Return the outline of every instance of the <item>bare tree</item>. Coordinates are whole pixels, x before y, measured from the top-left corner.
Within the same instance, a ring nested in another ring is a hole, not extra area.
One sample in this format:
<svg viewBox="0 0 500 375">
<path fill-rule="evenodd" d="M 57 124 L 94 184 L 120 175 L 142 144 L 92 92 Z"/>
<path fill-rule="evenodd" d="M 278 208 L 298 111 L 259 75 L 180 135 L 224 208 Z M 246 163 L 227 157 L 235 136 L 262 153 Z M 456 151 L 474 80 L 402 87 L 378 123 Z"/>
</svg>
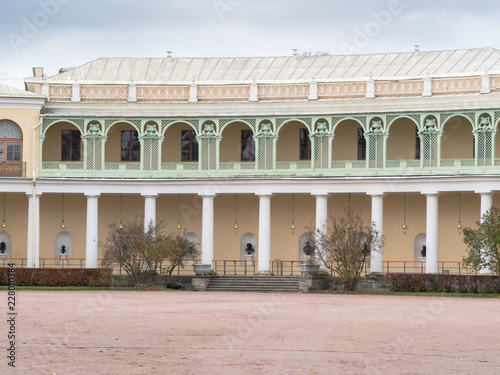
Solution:
<svg viewBox="0 0 500 375">
<path fill-rule="evenodd" d="M 185 239 L 178 232 L 171 232 L 165 235 L 161 232 L 163 225 L 160 221 L 155 224 L 151 223 L 145 227 L 142 219 L 137 218 L 132 222 L 125 221 L 122 228 L 115 224 L 110 225 L 110 231 L 104 246 L 104 257 L 103 264 L 107 266 L 117 261 L 128 275 L 132 277 L 135 285 L 143 285 L 146 274 L 151 275 L 151 285 L 155 284 L 159 268 L 163 260 L 168 259 L 169 263 L 166 269 L 166 286 L 170 281 L 172 272 L 177 267 L 184 267 L 184 262 L 187 257 L 197 257 L 198 253 L 196 245 Z"/>
<path fill-rule="evenodd" d="M 328 235 L 324 236 L 317 231 L 315 239 L 316 255 L 319 263 L 330 270 L 339 277 L 346 290 L 353 291 L 361 277 L 362 272 L 366 258 L 373 251 L 381 251 L 382 247 L 383 239 L 372 224 L 371 226 L 365 225 L 363 221 L 359 215 L 355 215 L 351 210 L 347 210 L 343 217 L 331 217 L 331 224 Z"/>
</svg>

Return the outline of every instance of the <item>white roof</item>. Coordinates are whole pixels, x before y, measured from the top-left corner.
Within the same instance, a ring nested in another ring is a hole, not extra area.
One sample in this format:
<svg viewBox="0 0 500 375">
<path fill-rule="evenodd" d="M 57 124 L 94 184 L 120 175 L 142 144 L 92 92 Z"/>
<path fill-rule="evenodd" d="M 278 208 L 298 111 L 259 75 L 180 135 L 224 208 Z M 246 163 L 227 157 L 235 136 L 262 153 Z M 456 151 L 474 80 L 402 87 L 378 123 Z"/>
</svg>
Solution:
<svg viewBox="0 0 500 375">
<path fill-rule="evenodd" d="M 258 82 L 276 82 L 289 81 L 296 82 L 309 81 L 313 78 L 319 81 L 354 80 L 362 80 L 371 75 L 377 79 L 400 79 L 421 78 L 428 75 L 435 77 L 476 75 L 481 74 L 487 69 L 491 73 L 500 73 L 500 53 L 494 48 L 479 48 L 464 50 L 432 51 L 355 55 L 303 56 L 257 57 L 184 58 L 101 58 L 77 67 L 67 68 L 61 73 L 49 78 L 47 82 L 72 82 L 76 80 L 92 83 L 107 82 L 121 83 L 126 82 L 149 82 L 188 83 L 194 80 L 198 83 L 225 83 L 248 82 L 254 79 Z"/>
<path fill-rule="evenodd" d="M 0 84 L 0 97 L 41 97 L 41 96 L 24 90 Z"/>
</svg>

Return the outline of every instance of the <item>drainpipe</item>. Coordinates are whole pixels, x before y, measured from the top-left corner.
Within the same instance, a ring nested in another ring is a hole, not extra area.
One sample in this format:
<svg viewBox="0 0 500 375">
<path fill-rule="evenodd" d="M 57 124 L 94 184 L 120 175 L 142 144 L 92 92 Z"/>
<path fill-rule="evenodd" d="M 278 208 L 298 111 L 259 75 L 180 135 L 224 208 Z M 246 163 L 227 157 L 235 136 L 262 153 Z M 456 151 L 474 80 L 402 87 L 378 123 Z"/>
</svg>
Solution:
<svg viewBox="0 0 500 375">
<path fill-rule="evenodd" d="M 44 115 L 40 115 L 40 122 L 35 126 L 33 130 L 32 157 L 32 177 L 33 181 L 32 188 L 32 237 L 33 235 L 32 242 L 32 266 L 34 269 L 35 265 L 36 241 L 35 242 L 36 232 L 36 204 L 35 200 L 36 194 L 36 174 L 37 170 L 36 165 L 36 131 L 42 124 Z"/>
</svg>

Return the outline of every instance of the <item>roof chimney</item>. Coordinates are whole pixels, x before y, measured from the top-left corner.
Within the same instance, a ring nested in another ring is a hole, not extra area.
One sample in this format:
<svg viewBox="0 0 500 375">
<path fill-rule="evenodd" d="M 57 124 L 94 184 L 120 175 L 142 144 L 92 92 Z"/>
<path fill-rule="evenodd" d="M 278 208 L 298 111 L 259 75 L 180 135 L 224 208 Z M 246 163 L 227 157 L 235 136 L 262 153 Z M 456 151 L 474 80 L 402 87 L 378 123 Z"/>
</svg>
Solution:
<svg viewBox="0 0 500 375">
<path fill-rule="evenodd" d="M 291 50 L 293 51 L 293 56 L 297 56 L 298 54 L 298 49 L 295 48 Z"/>
<path fill-rule="evenodd" d="M 32 69 L 33 73 L 33 77 L 39 78 L 43 78 L 44 72 L 44 68 L 42 67 L 33 67 Z"/>
<path fill-rule="evenodd" d="M 414 44 L 414 52 L 419 52 L 420 51 L 419 46 L 417 43 L 415 46 Z"/>
<path fill-rule="evenodd" d="M 172 51 L 170 50 L 167 51 L 167 56 L 168 58 L 172 58 Z"/>
</svg>

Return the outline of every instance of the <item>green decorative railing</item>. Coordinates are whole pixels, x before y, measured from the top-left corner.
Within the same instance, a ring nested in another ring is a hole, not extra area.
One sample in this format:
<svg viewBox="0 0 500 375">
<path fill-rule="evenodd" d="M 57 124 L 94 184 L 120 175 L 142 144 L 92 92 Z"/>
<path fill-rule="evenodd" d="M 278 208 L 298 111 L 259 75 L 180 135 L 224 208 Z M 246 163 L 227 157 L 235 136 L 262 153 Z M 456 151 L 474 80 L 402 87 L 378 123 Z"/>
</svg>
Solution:
<svg viewBox="0 0 500 375">
<path fill-rule="evenodd" d="M 177 178 L 188 177 L 195 178 L 222 177 L 226 178 L 251 177 L 293 177 L 364 176 L 427 175 L 433 175 L 447 174 L 452 175 L 483 174 L 500 174 L 500 159 L 494 159 L 494 166 L 490 165 L 485 166 L 480 164 L 476 165 L 475 159 L 442 159 L 438 166 L 426 166 L 430 164 L 420 160 L 387 160 L 384 167 L 367 167 L 367 160 L 342 161 L 332 160 L 330 168 L 314 168 L 314 164 L 309 161 L 302 161 L 276 162 L 273 169 L 258 169 L 256 162 L 224 162 L 217 164 L 215 169 L 200 169 L 200 164 L 196 162 L 177 163 L 173 162 L 164 162 L 155 169 L 146 170 L 141 163 L 133 162 L 122 162 L 104 163 L 104 170 L 85 169 L 85 164 L 80 162 L 42 162 L 39 173 L 40 177 L 74 177 L 129 178 Z"/>
</svg>

